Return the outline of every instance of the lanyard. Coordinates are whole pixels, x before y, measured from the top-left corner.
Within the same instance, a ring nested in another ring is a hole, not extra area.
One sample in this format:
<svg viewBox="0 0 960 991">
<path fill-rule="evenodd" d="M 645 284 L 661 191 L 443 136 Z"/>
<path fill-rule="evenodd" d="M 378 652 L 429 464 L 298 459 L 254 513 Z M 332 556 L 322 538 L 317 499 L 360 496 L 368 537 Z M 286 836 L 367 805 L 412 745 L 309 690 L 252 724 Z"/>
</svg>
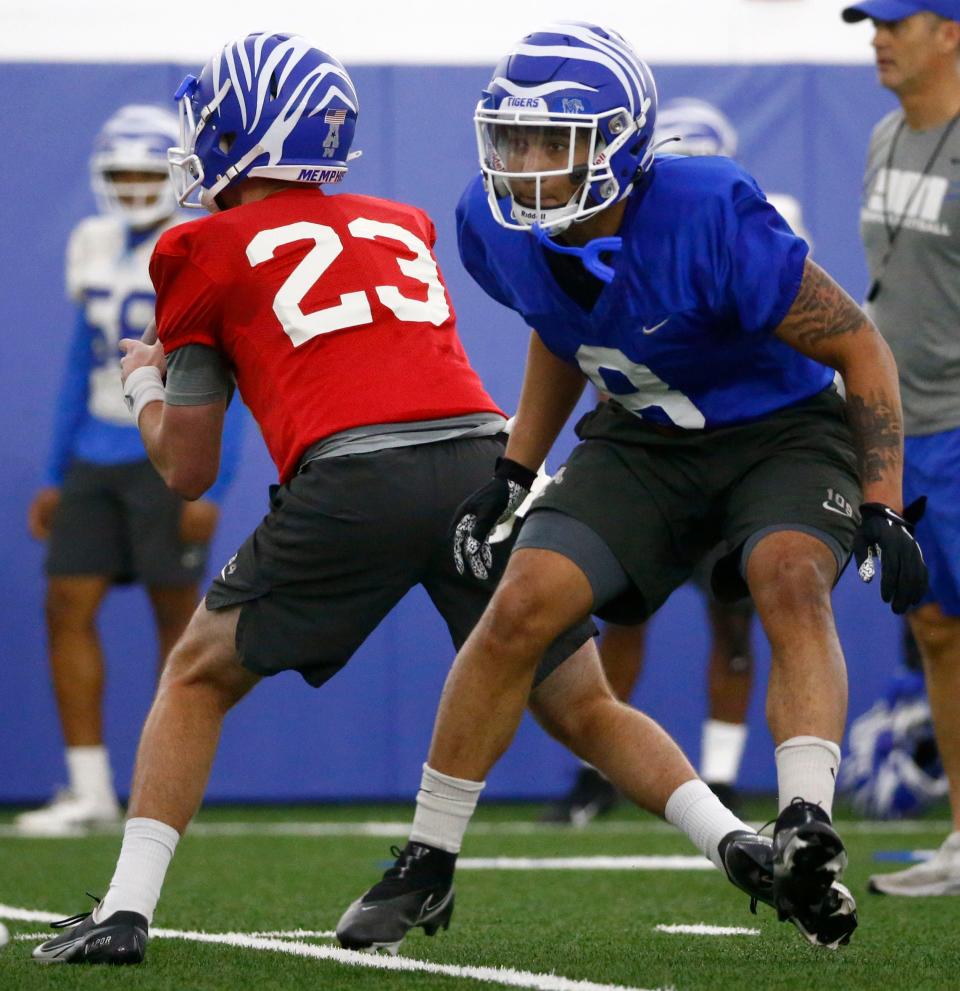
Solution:
<svg viewBox="0 0 960 991">
<path fill-rule="evenodd" d="M 930 174 L 944 146 L 960 117 L 960 110 L 950 120 L 923 168 L 921 173 L 909 196 L 895 225 L 891 225 L 889 202 L 892 166 L 896 147 L 906 123 L 906 118 L 902 118 L 891 141 L 885 166 L 886 178 L 883 195 L 883 220 L 888 242 L 887 248 L 879 265 L 877 277 L 872 281 L 865 298 L 870 302 L 874 301 L 882 288 L 881 280 L 892 256 L 896 241 L 903 227 L 906 218 L 917 194 Z"/>
</svg>

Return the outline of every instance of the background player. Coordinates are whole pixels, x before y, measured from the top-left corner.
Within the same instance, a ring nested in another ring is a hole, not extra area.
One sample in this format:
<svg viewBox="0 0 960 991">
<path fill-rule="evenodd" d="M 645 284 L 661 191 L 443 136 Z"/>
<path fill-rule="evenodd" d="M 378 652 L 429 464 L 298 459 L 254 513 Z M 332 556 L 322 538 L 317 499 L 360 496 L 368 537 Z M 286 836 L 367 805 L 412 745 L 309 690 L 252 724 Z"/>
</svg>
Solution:
<svg viewBox="0 0 960 991">
<path fill-rule="evenodd" d="M 849 23 L 871 18 L 875 28 L 873 42 L 880 84 L 894 93 L 900 104 L 875 126 L 870 141 L 861 212 L 861 228 L 871 281 L 866 306 L 896 356 L 904 402 L 905 447 L 904 490 L 908 497 L 926 496 L 927 513 L 917 528 L 930 566 L 930 593 L 908 618 L 922 656 L 932 717 L 942 764 L 949 786 L 953 830 L 932 860 L 906 870 L 870 878 L 871 890 L 892 896 L 960 895 L 960 717 L 956 706 L 960 691 L 960 398 L 960 202 L 956 195 L 957 167 L 960 159 L 960 3 L 955 0 L 869 0 L 845 8 L 843 16 Z"/>
<path fill-rule="evenodd" d="M 657 95 L 649 70 L 620 35 L 593 25 L 564 21 L 528 35 L 499 62 L 475 112 L 482 173 L 471 182 L 458 205 L 459 250 L 469 272 L 492 297 L 520 313 L 533 329 L 520 403 L 505 455 L 491 480 L 460 507 L 455 537 L 471 559 L 543 459 L 589 381 L 612 397 L 578 423 L 579 446 L 534 503 L 492 601 L 453 664 L 438 711 L 427 769 L 465 787 L 481 782 L 515 735 L 542 643 L 591 612 L 624 624 L 643 620 L 660 606 L 710 547 L 725 545 L 712 577 L 719 596 L 737 598 L 749 590 L 773 649 L 766 711 L 776 746 L 780 814 L 774 827 L 771 898 L 783 919 L 800 917 L 810 941 L 833 947 L 848 939 L 856 921 L 835 887 L 847 857 L 830 817 L 846 711 L 846 673 L 832 615 L 831 590 L 853 548 L 869 581 L 882 552 L 882 596 L 900 614 L 925 593 L 927 572 L 901 505 L 902 434 L 895 364 L 885 343 L 859 309 L 815 263 L 748 175 L 728 159 L 666 157 L 655 164 L 652 143 Z M 415 833 L 435 832 L 434 847 L 411 862 L 408 849 L 381 881 L 348 909 L 337 928 L 344 945 L 370 945 L 412 925 L 431 926 L 453 883 L 453 862 L 466 822 L 442 823 L 443 804 L 422 787 L 414 823 Z M 681 788 L 666 804 L 669 819 L 684 799 Z M 833 388 L 836 370 L 844 376 L 847 402 Z"/>
<path fill-rule="evenodd" d="M 448 526 L 458 504 L 488 477 L 502 448 L 503 416 L 486 393 L 459 346 L 452 309 L 432 252 L 433 225 L 420 209 L 359 195 L 325 196 L 317 186 L 344 176 L 357 118 L 357 98 L 346 70 L 334 58 L 297 36 L 259 34 L 227 46 L 180 88 L 182 143 L 170 153 L 184 201 L 204 205 L 215 215 L 164 233 L 151 261 L 161 345 L 123 341 L 126 394 L 152 460 L 170 486 L 190 499 L 200 496 L 215 478 L 224 408 L 233 373 L 281 474 L 267 517 L 220 573 L 170 656 L 143 733 L 121 853 L 109 891 L 94 911 L 33 951 L 46 962 L 136 963 L 144 958 L 148 929 L 176 843 L 200 804 L 223 717 L 263 676 L 294 669 L 316 687 L 334 675 L 410 587 L 422 583 L 460 646 L 484 609 L 490 593 L 456 568 L 449 552 Z M 699 780 L 673 741 L 652 721 L 616 701 L 606 687 L 587 621 L 565 631 L 544 650 L 531 708 L 553 734 L 603 768 L 637 804 L 657 812 L 678 788 L 693 796 L 675 821 L 742 888 L 763 898 L 769 883 L 769 844 L 732 815 Z M 468 819 L 482 785 L 450 781 L 430 776 L 442 822 Z M 449 922 L 452 894 L 436 910 Z"/>
<path fill-rule="evenodd" d="M 104 663 L 96 625 L 98 610 L 113 583 L 140 582 L 146 587 L 156 622 L 160 663 L 184 629 L 195 606 L 221 498 L 233 474 L 238 456 L 240 411 L 230 418 L 220 479 L 204 500 L 189 504 L 169 491 L 150 463 L 119 386 L 120 338 L 138 336 L 153 318 L 154 296 L 147 265 L 159 235 L 180 221 L 166 162 L 166 149 L 179 133 L 175 114 L 151 105 L 126 105 L 112 115 L 96 138 L 90 165 L 92 185 L 100 214 L 83 220 L 72 233 L 67 250 L 66 279 L 69 296 L 77 305 L 76 322 L 56 411 L 53 439 L 46 470 L 46 485 L 35 496 L 29 508 L 29 529 L 37 540 L 48 540 L 46 613 L 52 678 L 65 742 L 68 785 L 46 807 L 17 816 L 16 826 L 26 833 L 58 833 L 118 822 L 120 815 L 103 732 Z"/>
</svg>

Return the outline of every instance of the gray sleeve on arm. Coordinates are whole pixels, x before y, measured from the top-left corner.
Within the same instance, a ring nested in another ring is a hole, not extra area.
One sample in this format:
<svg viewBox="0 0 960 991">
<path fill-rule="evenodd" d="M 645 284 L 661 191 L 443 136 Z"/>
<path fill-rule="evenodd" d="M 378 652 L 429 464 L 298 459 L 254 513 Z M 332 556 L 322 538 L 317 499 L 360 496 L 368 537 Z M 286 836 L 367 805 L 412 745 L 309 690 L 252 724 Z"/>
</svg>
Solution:
<svg viewBox="0 0 960 991">
<path fill-rule="evenodd" d="M 165 402 L 170 405 L 185 406 L 210 404 L 222 399 L 229 402 L 234 388 L 233 380 L 218 351 L 205 345 L 189 344 L 176 349 L 167 358 L 167 371 L 165 391 Z"/>
</svg>

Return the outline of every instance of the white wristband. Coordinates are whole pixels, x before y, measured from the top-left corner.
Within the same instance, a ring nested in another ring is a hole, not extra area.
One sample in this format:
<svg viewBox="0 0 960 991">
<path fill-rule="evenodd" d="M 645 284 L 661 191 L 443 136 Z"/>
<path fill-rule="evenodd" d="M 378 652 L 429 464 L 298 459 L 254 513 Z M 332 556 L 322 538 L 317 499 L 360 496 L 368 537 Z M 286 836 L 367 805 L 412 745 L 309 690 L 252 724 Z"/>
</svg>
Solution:
<svg viewBox="0 0 960 991">
<path fill-rule="evenodd" d="M 163 402 L 165 397 L 164 384 L 159 370 L 155 365 L 140 366 L 128 375 L 124 385 L 124 394 L 127 405 L 133 415 L 134 421 L 138 423 L 140 415 L 145 407 L 150 403 L 157 401 Z"/>
</svg>

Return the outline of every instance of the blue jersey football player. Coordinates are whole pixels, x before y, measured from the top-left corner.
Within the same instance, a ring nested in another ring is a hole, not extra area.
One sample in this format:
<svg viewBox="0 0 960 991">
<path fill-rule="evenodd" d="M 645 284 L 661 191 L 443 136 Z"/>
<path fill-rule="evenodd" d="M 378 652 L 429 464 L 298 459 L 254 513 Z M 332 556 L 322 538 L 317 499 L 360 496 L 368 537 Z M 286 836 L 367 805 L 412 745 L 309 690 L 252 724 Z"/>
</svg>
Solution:
<svg viewBox="0 0 960 991">
<path fill-rule="evenodd" d="M 865 580 L 882 564 L 881 596 L 900 613 L 923 594 L 927 574 L 901 496 L 902 428 L 896 369 L 887 346 L 859 309 L 815 263 L 748 174 L 729 159 L 655 155 L 656 90 L 649 70 L 622 36 L 591 24 L 564 22 L 527 35 L 496 67 L 475 115 L 482 174 L 468 185 L 457 210 L 464 266 L 491 296 L 523 316 L 533 330 L 516 422 L 494 477 L 458 509 L 454 552 L 476 575 L 484 572 L 489 532 L 522 498 L 588 381 L 611 396 L 577 425 L 581 443 L 533 504 L 498 589 L 451 670 L 441 702 L 411 837 L 433 835 L 433 846 L 411 843 L 396 867 L 340 920 L 341 940 L 362 930 L 368 943 L 418 924 L 434 931 L 467 818 L 462 798 L 485 776 L 514 736 L 542 648 L 558 633 L 591 613 L 616 622 L 640 622 L 659 607 L 709 547 L 723 547 L 711 581 L 721 599 L 750 593 L 774 651 L 767 710 L 775 742 L 781 807 L 769 853 L 769 901 L 819 946 L 846 943 L 856 923 L 852 897 L 837 882 L 848 859 L 830 816 L 846 710 L 845 668 L 831 612 L 831 589 L 853 549 Z M 672 792 L 663 813 L 673 823 L 695 816 L 707 785 L 695 779 Z M 651 760 L 651 755 L 623 752 L 623 765 Z M 845 382 L 846 400 L 834 385 L 839 372 Z"/>
<path fill-rule="evenodd" d="M 66 368 L 55 408 L 53 435 L 43 485 L 31 501 L 28 518 L 31 535 L 47 543 L 46 615 L 52 680 L 63 734 L 69 783 L 46 806 L 20 814 L 14 822 L 19 831 L 30 835 L 73 834 L 119 822 L 120 816 L 103 730 L 104 661 L 96 623 L 100 607 L 114 584 L 136 582 L 145 586 L 154 612 L 161 665 L 192 615 L 223 496 L 237 467 L 243 420 L 239 405 L 233 412 L 225 439 L 220 479 L 206 499 L 189 504 L 170 492 L 150 463 L 120 387 L 120 338 L 140 336 L 153 318 L 155 295 L 147 269 L 151 253 L 161 233 L 182 221 L 167 168 L 166 147 L 178 136 L 178 117 L 165 107 L 129 103 L 113 113 L 97 134 L 90 162 L 90 178 L 99 213 L 82 220 L 70 234 L 66 262 L 66 288 L 76 309 Z"/>
</svg>

